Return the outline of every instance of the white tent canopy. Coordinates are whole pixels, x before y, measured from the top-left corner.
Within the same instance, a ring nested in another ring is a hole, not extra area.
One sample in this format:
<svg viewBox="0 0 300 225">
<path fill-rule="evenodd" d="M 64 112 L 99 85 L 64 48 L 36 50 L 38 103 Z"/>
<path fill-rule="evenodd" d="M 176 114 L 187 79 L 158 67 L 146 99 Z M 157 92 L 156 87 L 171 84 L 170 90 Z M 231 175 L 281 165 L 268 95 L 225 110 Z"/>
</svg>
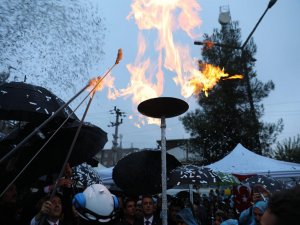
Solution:
<svg viewBox="0 0 300 225">
<path fill-rule="evenodd" d="M 252 174 L 269 175 L 276 178 L 291 177 L 300 177 L 300 164 L 287 162 L 273 159 L 256 154 L 247 149 L 239 143 L 229 154 L 222 159 L 218 161 L 207 166 L 208 167 L 215 171 L 218 171 L 243 175 Z"/>
<path fill-rule="evenodd" d="M 98 173 L 101 178 L 104 185 L 107 186 L 115 185 L 113 180 L 112 177 L 112 173 L 113 167 L 105 168 L 107 167 L 101 167 L 97 166 L 99 167 L 94 168 Z"/>
</svg>

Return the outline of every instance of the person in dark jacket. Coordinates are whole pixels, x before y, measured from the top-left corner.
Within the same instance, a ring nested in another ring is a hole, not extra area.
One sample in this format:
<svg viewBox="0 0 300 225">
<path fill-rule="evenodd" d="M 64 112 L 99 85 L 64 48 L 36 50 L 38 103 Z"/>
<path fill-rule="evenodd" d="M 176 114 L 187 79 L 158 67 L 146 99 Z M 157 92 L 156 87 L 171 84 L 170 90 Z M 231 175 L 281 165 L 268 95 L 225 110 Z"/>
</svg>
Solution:
<svg viewBox="0 0 300 225">
<path fill-rule="evenodd" d="M 171 203 L 168 208 L 168 225 L 176 225 L 177 219 L 177 213 L 184 207 L 184 203 L 181 200 L 177 199 L 173 199 L 172 198 Z"/>
<path fill-rule="evenodd" d="M 67 215 L 69 216 L 64 216 L 63 212 L 62 197 L 61 195 L 56 193 L 50 200 L 50 196 L 46 196 L 45 198 L 41 199 L 41 204 L 39 212 L 33 217 L 30 223 L 30 225 L 67 225 L 74 224 L 74 219 L 73 215 L 69 214 Z"/>
<path fill-rule="evenodd" d="M 120 221 L 120 222 L 117 223 L 117 225 L 133 225 L 136 220 L 136 203 L 135 199 L 131 198 L 127 198 L 129 199 L 125 199 L 124 204 L 123 211 L 123 215 Z"/>
<path fill-rule="evenodd" d="M 160 225 L 162 224 L 161 220 L 158 216 L 154 215 L 155 210 L 154 206 L 154 202 L 152 196 L 150 195 L 146 195 L 142 197 L 142 203 L 143 217 L 136 220 L 134 224 L 135 225 Z"/>
</svg>

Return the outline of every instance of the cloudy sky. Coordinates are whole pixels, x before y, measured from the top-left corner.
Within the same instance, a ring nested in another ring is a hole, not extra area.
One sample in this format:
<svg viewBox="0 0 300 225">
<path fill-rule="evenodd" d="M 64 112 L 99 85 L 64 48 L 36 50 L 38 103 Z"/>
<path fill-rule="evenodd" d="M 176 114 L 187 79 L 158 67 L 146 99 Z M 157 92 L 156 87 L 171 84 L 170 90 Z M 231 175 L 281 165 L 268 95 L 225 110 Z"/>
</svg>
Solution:
<svg viewBox="0 0 300 225">
<path fill-rule="evenodd" d="M 300 32 L 300 27 L 298 23 L 300 16 L 299 12 L 300 4 L 299 0 L 279 1 L 269 10 L 253 35 L 254 40 L 257 45 L 256 69 L 259 79 L 265 82 L 272 79 L 275 84 L 275 89 L 264 102 L 265 108 L 265 115 L 262 119 L 267 122 L 276 122 L 279 118 L 283 118 L 285 127 L 278 140 L 280 140 L 300 134 L 300 75 L 298 71 L 300 46 L 299 38 Z M 101 75 L 114 64 L 118 49 L 123 48 L 123 60 L 113 70 L 111 75 L 114 79 L 114 87 L 118 90 L 129 88 L 132 75 L 129 69 L 133 69 L 138 57 L 138 51 L 142 45 L 137 43 L 143 37 L 147 45 L 146 52 L 152 58 L 158 54 L 153 50 L 157 40 L 158 31 L 154 30 L 141 31 L 133 16 L 129 16 L 132 11 L 132 0 L 88 0 L 97 8 L 89 9 L 94 15 L 100 13 L 104 26 L 98 26 L 99 32 L 104 34 L 105 38 L 103 42 L 97 39 L 81 37 L 88 42 L 84 44 L 89 46 L 89 52 L 83 52 L 84 56 L 91 55 L 90 59 L 82 58 L 83 62 L 77 61 L 84 66 L 92 65 L 83 72 L 89 71 L 88 77 L 92 78 Z M 156 147 L 156 140 L 160 139 L 160 127 L 156 125 L 147 125 L 144 118 L 137 112 L 137 103 L 133 102 L 133 93 L 124 95 L 113 100 L 107 97 L 107 88 L 102 91 L 97 92 L 87 115 L 86 120 L 99 126 L 108 133 L 109 141 L 104 148 L 111 148 L 114 127 L 107 127 L 111 122 L 115 122 L 115 115 L 109 113 L 115 106 L 127 115 L 119 127 L 119 135 L 122 135 L 122 145 L 125 149 L 129 147 L 148 148 Z M 195 40 L 201 41 L 204 33 L 211 34 L 214 28 L 221 28 L 218 19 L 220 6 L 229 6 L 232 20 L 239 21 L 242 34 L 242 38 L 244 42 L 267 7 L 269 0 L 196 0 L 181 0 L 191 5 L 197 3 L 195 17 L 202 23 L 193 30 L 193 35 L 189 35 L 180 29 L 179 23 L 175 25 L 178 29 L 172 33 L 174 41 L 189 50 L 189 56 L 193 59 L 200 58 L 200 46 L 193 45 Z M 183 98 L 179 87 L 173 81 L 175 73 L 162 67 L 164 75 L 164 83 L 159 92 L 159 96 L 177 97 L 185 100 L 189 105 L 189 110 L 194 110 L 197 106 L 194 97 Z M 88 82 L 88 78 L 79 77 L 73 80 L 73 84 L 58 85 L 65 81 L 59 77 L 52 76 L 56 83 L 51 84 L 48 79 L 44 84 L 50 87 L 54 92 L 59 94 L 65 91 L 61 96 L 65 101 L 86 85 L 84 81 Z M 189 137 L 177 118 L 167 119 L 167 126 L 166 135 L 167 139 L 180 139 Z M 38 61 L 30 60 L 30 71 L 23 70 L 23 75 L 16 72 L 12 75 L 23 77 L 28 72 L 28 82 L 43 84 L 43 76 L 36 79 L 30 79 L 29 73 L 39 68 L 41 64 L 40 57 Z M 62 52 L 68 50 L 67 54 L 71 55 L 75 48 L 80 49 L 81 42 L 75 42 L 76 46 L 72 49 L 66 48 L 62 45 L 57 48 L 62 50 L 58 55 L 63 58 Z M 155 72 L 159 66 L 155 60 L 150 63 L 147 74 L 154 76 Z M 59 26 L 59 31 L 54 30 L 50 33 L 41 32 L 36 35 L 62 35 L 63 27 Z M 92 41 L 99 43 L 103 46 L 102 50 L 104 54 L 100 54 L 100 50 L 91 47 Z M 82 12 L 81 17 L 90 24 L 95 22 L 85 17 L 88 13 Z M 70 71 L 78 72 L 81 68 L 77 65 L 77 68 L 70 64 Z M 97 33 L 97 30 L 86 27 L 79 27 L 89 32 Z M 77 112 L 78 116 L 82 115 L 83 107 Z M 79 0 L 80 4 L 86 4 L 86 1 Z M 63 76 L 68 71 L 61 71 Z M 177 8 L 174 12 L 181 12 Z M 29 68 L 27 64 L 22 68 Z M 74 16 L 73 20 L 80 19 Z M 70 63 L 62 60 L 61 63 Z M 30 48 L 30 53 L 35 49 Z M 41 30 L 46 28 L 42 25 Z M 151 13 L 146 20 L 151 17 Z M 47 51 L 46 47 L 43 51 Z M 155 83 L 155 79 L 151 80 Z"/>
<path fill-rule="evenodd" d="M 269 10 L 256 30 L 253 36 L 258 48 L 256 67 L 258 78 L 263 81 L 273 80 L 276 88 L 264 102 L 265 108 L 265 115 L 262 120 L 269 122 L 276 122 L 280 117 L 284 119 L 285 129 L 278 139 L 292 137 L 300 133 L 300 95 L 299 90 L 300 76 L 298 71 L 300 44 L 297 38 L 300 34 L 300 27 L 297 23 L 300 18 L 298 11 L 300 2 L 296 0 L 285 1 L 278 0 L 276 4 Z M 131 11 L 131 1 L 127 0 L 99 1 L 105 20 L 107 30 L 104 61 L 100 70 L 104 71 L 114 63 L 118 47 L 123 49 L 123 61 L 114 69 L 112 73 L 116 79 L 117 88 L 125 88 L 130 80 L 130 74 L 126 68 L 126 64 L 132 64 L 135 59 L 137 52 L 138 27 L 133 19 L 125 19 Z M 238 20 L 242 31 L 242 38 L 244 42 L 267 7 L 268 1 L 256 0 L 252 1 L 240 0 L 225 1 L 221 0 L 198 0 L 198 4 L 202 7 L 198 15 L 202 22 L 199 30 L 201 35 L 205 33 L 212 33 L 214 28 L 220 28 L 218 20 L 220 6 L 229 6 L 232 20 Z M 105 147 L 111 147 L 112 134 L 114 133 L 114 128 L 106 127 L 110 122 L 114 122 L 115 116 L 108 113 L 115 105 L 128 116 L 137 114 L 136 105 L 131 102 L 131 96 L 124 97 L 113 101 L 106 98 L 103 91 L 97 99 L 88 115 L 88 119 L 103 127 L 109 134 L 109 142 Z M 119 128 L 119 132 L 122 136 L 122 147 L 156 147 L 156 140 L 160 140 L 160 128 L 156 125 L 145 125 L 138 128 L 134 125 L 135 121 L 125 117 Z M 189 136 L 184 130 L 177 118 L 167 119 L 167 129 L 166 133 L 167 139 L 188 138 Z M 174 85 L 172 80 L 166 79 L 162 96 L 178 97 L 188 102 L 191 111 L 196 108 L 195 99 L 191 97 L 186 99 L 181 96 L 179 88 Z M 190 48 L 192 57 L 199 58 L 200 47 L 193 44 L 194 40 L 202 40 L 201 36 L 194 39 L 182 35 L 178 37 Z M 148 42 L 155 42 L 156 37 L 148 34 Z"/>
</svg>

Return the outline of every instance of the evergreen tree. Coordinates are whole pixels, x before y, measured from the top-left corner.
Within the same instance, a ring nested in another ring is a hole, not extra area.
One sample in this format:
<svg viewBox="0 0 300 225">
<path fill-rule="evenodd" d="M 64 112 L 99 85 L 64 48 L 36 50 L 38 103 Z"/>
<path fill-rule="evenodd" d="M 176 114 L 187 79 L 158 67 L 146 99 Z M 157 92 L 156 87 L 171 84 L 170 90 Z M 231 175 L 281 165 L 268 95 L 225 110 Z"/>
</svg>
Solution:
<svg viewBox="0 0 300 225">
<path fill-rule="evenodd" d="M 300 163 L 300 136 L 298 133 L 298 135 L 292 138 L 285 139 L 282 143 L 278 142 L 276 147 L 275 154 L 275 158 L 279 160 L 282 160 L 291 162 Z"/>
<path fill-rule="evenodd" d="M 215 29 L 211 36 L 204 34 L 205 43 L 210 43 L 203 46 L 202 51 L 203 62 L 223 68 L 225 72 L 231 75 L 241 74 L 245 78 L 239 79 L 227 80 L 223 79 L 210 91 L 207 98 L 203 92 L 197 96 L 200 107 L 193 112 L 188 113 L 181 119 L 185 128 L 191 135 L 194 151 L 202 151 L 202 155 L 208 163 L 219 159 L 234 148 L 239 142 L 247 148 L 260 154 L 264 151 L 268 151 L 273 143 L 275 143 L 277 136 L 283 129 L 282 120 L 278 120 L 277 123 L 264 123 L 260 120 L 264 112 L 264 108 L 261 102 L 274 89 L 274 85 L 272 81 L 263 83 L 257 79 L 255 69 L 255 61 L 254 56 L 256 52 L 256 46 L 252 39 L 241 51 L 241 37 L 238 22 L 234 22 L 222 27 L 220 31 Z M 219 43 L 211 46 L 211 43 Z"/>
</svg>

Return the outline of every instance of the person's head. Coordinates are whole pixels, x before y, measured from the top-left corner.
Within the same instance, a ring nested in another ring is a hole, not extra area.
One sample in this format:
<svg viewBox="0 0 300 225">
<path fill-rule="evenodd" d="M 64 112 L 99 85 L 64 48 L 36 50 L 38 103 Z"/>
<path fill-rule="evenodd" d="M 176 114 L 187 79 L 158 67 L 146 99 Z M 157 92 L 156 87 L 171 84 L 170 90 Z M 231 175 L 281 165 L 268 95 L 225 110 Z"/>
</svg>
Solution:
<svg viewBox="0 0 300 225">
<path fill-rule="evenodd" d="M 176 215 L 181 209 L 180 207 L 175 205 L 171 205 L 169 208 L 169 218 L 170 220 L 175 222 L 176 220 Z"/>
<path fill-rule="evenodd" d="M 223 217 L 219 215 L 216 215 L 214 219 L 214 225 L 220 225 L 223 221 Z"/>
<path fill-rule="evenodd" d="M 119 199 L 114 195 L 112 195 L 108 189 L 104 185 L 100 184 L 93 184 L 87 187 L 82 193 L 77 193 L 73 198 L 73 205 L 75 206 L 76 210 L 80 216 L 86 220 L 95 222 L 97 221 L 101 223 L 105 223 L 115 219 L 118 215 L 120 207 Z"/>
<path fill-rule="evenodd" d="M 225 213 L 221 210 L 217 210 L 215 214 L 215 216 L 214 225 L 220 225 L 225 219 L 226 221 L 226 218 Z"/>
<path fill-rule="evenodd" d="M 136 203 L 136 217 L 138 218 L 142 218 L 143 216 L 143 212 L 141 200 L 138 200 Z"/>
<path fill-rule="evenodd" d="M 153 196 L 147 195 L 146 195 L 142 197 L 142 207 L 143 213 L 146 218 L 152 216 L 154 212 L 154 203 L 152 197 Z"/>
<path fill-rule="evenodd" d="M 48 216 L 49 217 L 55 219 L 59 219 L 62 215 L 62 203 L 61 198 L 57 195 L 53 197 L 49 200 L 52 204 L 51 210 Z"/>
<path fill-rule="evenodd" d="M 40 211 L 45 203 L 46 204 L 49 206 L 49 203 L 47 202 L 51 202 L 51 204 L 50 210 L 47 214 L 47 219 L 51 220 L 52 221 L 56 221 L 61 218 L 63 214 L 61 197 L 59 194 L 55 194 L 51 199 L 50 196 L 46 196 L 40 200 L 37 204 L 37 207 Z"/>
<path fill-rule="evenodd" d="M 255 203 L 253 207 L 253 214 L 256 224 L 260 224 L 261 218 L 265 211 L 266 211 L 268 203 L 264 201 L 259 201 Z"/>
<path fill-rule="evenodd" d="M 136 203 L 134 199 L 130 198 L 125 200 L 123 210 L 125 218 L 126 217 L 134 217 L 136 214 Z"/>
<path fill-rule="evenodd" d="M 270 193 L 267 189 L 263 186 L 259 184 L 255 184 L 252 188 L 252 199 L 253 203 L 255 203 L 259 201 L 263 201 L 269 199 Z"/>
<path fill-rule="evenodd" d="M 71 167 L 69 163 L 67 163 L 64 169 L 64 175 L 67 177 L 71 177 L 73 172 Z"/>
<path fill-rule="evenodd" d="M 179 201 L 173 200 L 168 208 L 169 209 L 168 212 L 168 217 L 170 221 L 175 222 L 177 218 L 176 217 L 177 213 L 183 208 L 183 203 L 182 203 L 178 200 Z"/>
<path fill-rule="evenodd" d="M 271 197 L 269 201 L 268 208 L 263 215 L 261 219 L 261 225 L 276 225 L 295 224 L 299 224 L 300 201 L 300 186 L 296 186 L 295 188 L 282 191 L 274 193 Z"/>
<path fill-rule="evenodd" d="M 233 219 L 237 217 L 235 212 L 236 211 L 230 208 L 229 210 L 228 208 L 227 215 L 228 219 Z"/>
</svg>

